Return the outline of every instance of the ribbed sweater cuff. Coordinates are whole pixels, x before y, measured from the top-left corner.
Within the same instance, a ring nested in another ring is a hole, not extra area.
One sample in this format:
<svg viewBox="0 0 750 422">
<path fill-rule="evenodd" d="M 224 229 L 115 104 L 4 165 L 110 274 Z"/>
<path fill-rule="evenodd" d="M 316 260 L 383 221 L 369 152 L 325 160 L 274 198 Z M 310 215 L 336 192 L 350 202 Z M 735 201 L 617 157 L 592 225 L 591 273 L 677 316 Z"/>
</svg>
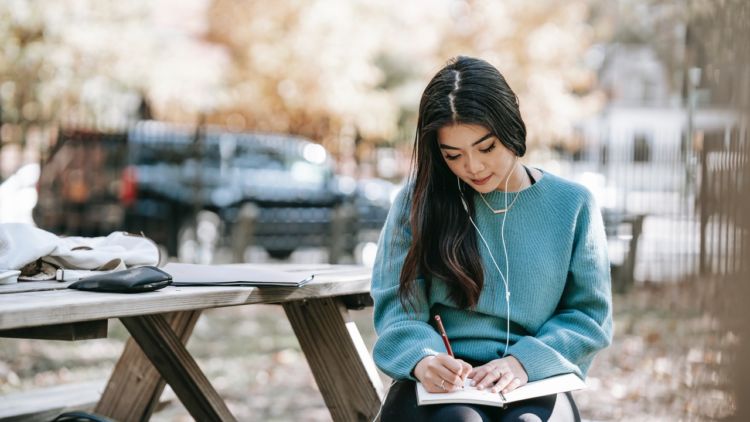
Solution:
<svg viewBox="0 0 750 422">
<path fill-rule="evenodd" d="M 441 353 L 431 348 L 423 348 L 416 353 L 413 357 L 411 357 L 406 360 L 408 369 L 407 368 L 408 373 L 406 378 L 415 381 L 419 381 L 414 375 L 413 371 L 418 363 L 423 359 L 428 356 L 434 356 Z"/>
<path fill-rule="evenodd" d="M 435 345 L 427 341 L 410 347 L 398 347 L 398 350 L 389 350 L 376 344 L 375 359 L 377 366 L 386 374 L 395 379 L 408 379 L 417 381 L 412 372 L 418 362 L 428 356 L 433 356 L 439 354 L 443 344 Z M 384 361 L 380 356 L 390 356 L 389 361 Z"/>
<path fill-rule="evenodd" d="M 521 339 L 513 345 L 509 347 L 508 354 L 514 356 L 523 366 L 527 373 L 529 381 L 534 381 L 565 373 L 574 373 L 583 378 L 583 376 L 580 369 L 554 350 L 534 337 L 526 336 Z"/>
</svg>

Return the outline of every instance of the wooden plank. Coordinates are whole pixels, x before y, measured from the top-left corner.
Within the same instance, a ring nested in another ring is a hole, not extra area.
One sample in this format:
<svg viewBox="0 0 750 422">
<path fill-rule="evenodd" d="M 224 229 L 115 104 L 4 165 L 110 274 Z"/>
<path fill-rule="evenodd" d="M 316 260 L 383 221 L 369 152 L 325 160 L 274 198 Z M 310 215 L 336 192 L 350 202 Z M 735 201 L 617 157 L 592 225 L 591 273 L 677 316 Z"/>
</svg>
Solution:
<svg viewBox="0 0 750 422">
<path fill-rule="evenodd" d="M 92 410 L 104 387 L 104 380 L 98 380 L 72 384 L 67 384 L 44 388 L 7 394 L 0 397 L 0 421 L 48 421 L 53 419 L 62 412 L 74 410 Z"/>
<path fill-rule="evenodd" d="M 215 390 L 165 319 L 162 315 L 144 315 L 146 316 L 121 318 L 121 320 L 132 336 L 166 381 L 171 387 L 182 403 L 194 419 L 200 421 L 231 421 L 236 420 L 222 399 Z"/>
<path fill-rule="evenodd" d="M 304 352 L 322 395 L 334 421 L 372 421 L 377 414 L 382 401 L 382 385 L 371 357 L 354 322 L 349 319 L 348 311 L 340 300 L 332 298 L 317 299 L 283 303 L 284 309 Z"/>
<path fill-rule="evenodd" d="M 81 322 L 59 324 L 37 327 L 29 327 L 5 330 L 0 330 L 0 337 L 19 338 L 54 340 L 67 340 L 71 341 L 103 338 L 107 338 L 108 320 L 85 321 Z"/>
<path fill-rule="evenodd" d="M 47 280 L 45 281 L 27 281 L 14 283 L 10 284 L 0 285 L 0 294 L 5 294 L 25 292 L 38 291 L 55 290 L 66 289 L 69 284 L 73 282 L 59 282 L 55 280 Z"/>
<path fill-rule="evenodd" d="M 19 422 L 50 421 L 63 412 L 74 411 L 84 411 L 89 412 L 93 411 L 105 388 L 106 380 L 102 379 L 94 381 L 88 381 L 58 385 L 10 393 L 0 396 L 0 422 Z M 174 394 L 165 394 L 158 403 L 158 407 L 166 406 L 170 401 L 175 399 Z"/>
<path fill-rule="evenodd" d="M 130 294 L 87 292 L 68 289 L 7 294 L 0 294 L 0 330 L 6 329 L 122 317 L 259 303 L 279 303 L 309 298 L 331 297 L 369 292 L 371 271 L 363 267 L 348 266 L 316 273 L 315 280 L 302 287 L 182 287 L 169 287 L 153 292 Z"/>
<path fill-rule="evenodd" d="M 135 421 L 148 420 L 158 403 L 166 383 L 132 337 L 127 343 L 116 365 L 98 404 L 95 412 L 120 421 Z M 169 314 L 164 316 L 181 343 L 186 344 L 200 315 L 200 311 L 188 311 Z"/>
</svg>

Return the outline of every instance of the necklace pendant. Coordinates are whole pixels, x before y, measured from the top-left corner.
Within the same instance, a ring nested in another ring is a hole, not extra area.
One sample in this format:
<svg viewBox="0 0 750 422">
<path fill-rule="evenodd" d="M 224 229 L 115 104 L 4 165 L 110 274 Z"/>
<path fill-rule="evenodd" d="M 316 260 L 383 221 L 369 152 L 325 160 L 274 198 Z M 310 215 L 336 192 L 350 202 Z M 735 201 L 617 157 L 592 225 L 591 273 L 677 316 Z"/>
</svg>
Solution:
<svg viewBox="0 0 750 422">
<path fill-rule="evenodd" d="M 517 192 L 513 198 L 513 199 L 507 207 L 500 209 L 494 209 L 485 198 L 484 195 L 480 193 L 480 196 L 482 200 L 488 209 L 495 215 L 503 214 L 509 211 L 516 201 L 520 195 L 520 192 Z M 506 199 L 506 203 L 507 205 L 507 201 Z"/>
</svg>

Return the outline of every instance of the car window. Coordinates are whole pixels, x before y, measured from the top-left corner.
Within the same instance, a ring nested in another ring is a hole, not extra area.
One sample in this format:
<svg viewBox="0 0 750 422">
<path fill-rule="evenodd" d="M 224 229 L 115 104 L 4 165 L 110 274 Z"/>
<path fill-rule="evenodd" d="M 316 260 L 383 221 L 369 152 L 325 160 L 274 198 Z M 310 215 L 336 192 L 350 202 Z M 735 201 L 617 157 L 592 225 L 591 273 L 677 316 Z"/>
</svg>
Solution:
<svg viewBox="0 0 750 422">
<path fill-rule="evenodd" d="M 171 139 L 165 139 L 154 142 L 145 142 L 131 141 L 131 151 L 133 163 L 141 165 L 170 164 L 180 164 L 197 155 L 195 147 L 190 143 L 179 140 Z"/>
<path fill-rule="evenodd" d="M 58 141 L 43 166 L 40 178 L 40 188 L 44 193 L 48 190 L 59 193 L 64 201 L 78 203 L 92 201 L 105 200 L 110 197 L 116 197 L 119 191 L 119 182 L 120 174 L 125 163 L 126 152 L 125 133 L 93 133 L 70 131 L 62 131 L 59 136 Z"/>
<path fill-rule="evenodd" d="M 166 165 L 199 166 L 206 170 L 221 169 L 215 174 L 244 174 L 243 179 L 244 183 L 260 185 L 278 185 L 285 184 L 291 187 L 322 188 L 333 175 L 333 169 L 322 148 L 322 156 L 306 157 L 305 151 L 310 149 L 310 142 L 288 135 L 253 133 L 231 133 L 211 128 L 201 133 L 185 128 L 168 128 L 158 125 L 141 125 L 131 132 L 131 156 L 134 163 L 140 166 L 161 166 Z"/>
</svg>

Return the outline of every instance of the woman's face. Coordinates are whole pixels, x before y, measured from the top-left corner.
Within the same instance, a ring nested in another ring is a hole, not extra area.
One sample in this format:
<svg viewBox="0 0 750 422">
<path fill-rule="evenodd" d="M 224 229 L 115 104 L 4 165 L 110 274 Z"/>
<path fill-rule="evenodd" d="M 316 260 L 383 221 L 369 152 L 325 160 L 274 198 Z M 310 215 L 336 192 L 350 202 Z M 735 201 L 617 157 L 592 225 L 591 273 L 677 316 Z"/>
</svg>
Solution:
<svg viewBox="0 0 750 422">
<path fill-rule="evenodd" d="M 438 132 L 438 144 L 445 162 L 453 173 L 480 193 L 487 193 L 499 188 L 510 167 L 515 164 L 515 154 L 505 146 L 484 126 L 472 124 L 456 124 L 442 127 Z"/>
</svg>

